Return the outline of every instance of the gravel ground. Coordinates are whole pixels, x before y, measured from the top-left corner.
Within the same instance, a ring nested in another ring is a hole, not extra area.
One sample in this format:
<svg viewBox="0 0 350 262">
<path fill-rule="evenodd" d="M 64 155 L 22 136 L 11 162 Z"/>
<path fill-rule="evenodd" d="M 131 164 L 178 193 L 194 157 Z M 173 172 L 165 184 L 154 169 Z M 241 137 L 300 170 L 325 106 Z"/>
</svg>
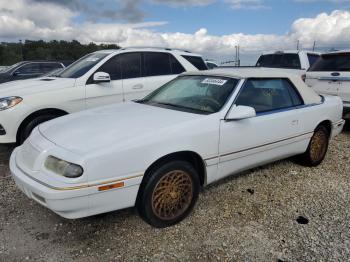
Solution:
<svg viewBox="0 0 350 262">
<path fill-rule="evenodd" d="M 28 200 L 16 187 L 9 177 L 8 160 L 11 148 L 7 147 L 0 147 L 0 183 L 1 187 L 0 204 L 0 261 L 97 261 L 129 260 L 134 261 L 243 261 L 344 261 L 350 258 L 350 132 L 346 131 L 332 141 L 328 155 L 323 164 L 316 168 L 304 168 L 288 160 L 280 161 L 224 180 L 208 187 L 201 192 L 198 202 L 191 216 L 181 223 L 173 227 L 165 229 L 155 229 L 144 223 L 132 209 L 76 220 L 63 219 L 32 201 Z"/>
</svg>

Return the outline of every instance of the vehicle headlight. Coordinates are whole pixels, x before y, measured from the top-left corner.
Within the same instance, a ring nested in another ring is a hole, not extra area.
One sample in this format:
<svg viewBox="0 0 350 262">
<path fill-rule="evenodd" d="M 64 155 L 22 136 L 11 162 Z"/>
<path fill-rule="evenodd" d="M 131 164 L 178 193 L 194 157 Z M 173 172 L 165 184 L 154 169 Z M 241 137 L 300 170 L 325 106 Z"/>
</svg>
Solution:
<svg viewBox="0 0 350 262">
<path fill-rule="evenodd" d="M 8 109 L 15 106 L 21 102 L 22 102 L 23 99 L 20 97 L 7 97 L 5 98 L 0 98 L 0 111 Z"/>
<path fill-rule="evenodd" d="M 83 173 L 83 168 L 79 165 L 68 162 L 60 159 L 53 156 L 50 156 L 46 159 L 45 163 L 45 167 L 49 170 L 57 174 L 70 178 L 75 178 L 80 177 Z"/>
</svg>

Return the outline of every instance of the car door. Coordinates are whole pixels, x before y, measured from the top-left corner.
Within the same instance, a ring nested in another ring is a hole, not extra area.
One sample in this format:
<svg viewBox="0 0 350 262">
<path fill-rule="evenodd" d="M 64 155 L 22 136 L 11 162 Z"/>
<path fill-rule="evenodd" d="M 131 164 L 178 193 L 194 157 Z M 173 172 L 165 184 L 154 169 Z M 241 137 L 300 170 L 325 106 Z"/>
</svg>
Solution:
<svg viewBox="0 0 350 262">
<path fill-rule="evenodd" d="M 28 79 L 38 77 L 43 74 L 42 73 L 39 63 L 28 63 L 26 64 L 21 66 L 15 70 L 12 74 L 12 80 L 19 80 Z"/>
<path fill-rule="evenodd" d="M 301 150 L 301 145 L 297 144 L 302 138 L 299 123 L 300 113 L 295 108 L 303 103 L 295 88 L 288 79 L 258 79 L 248 79 L 242 87 L 234 103 L 236 105 L 241 105 L 253 107 L 256 111 L 256 117 L 234 121 L 221 120 L 219 152 L 220 157 L 219 162 L 219 179 L 233 173 L 292 155 Z"/>
<path fill-rule="evenodd" d="M 108 104 L 115 103 L 119 103 L 124 101 L 124 96 L 121 76 L 122 76 L 120 60 L 118 54 L 104 63 L 96 72 L 104 72 L 110 74 L 111 81 L 102 83 L 95 83 L 93 80 L 93 74 L 91 75 L 86 84 L 86 108 L 91 108 Z"/>
<path fill-rule="evenodd" d="M 145 77 L 144 90 L 144 96 L 150 93 L 163 85 L 168 82 L 174 79 L 181 73 L 185 71 L 184 67 L 180 63 L 172 54 L 165 52 L 143 52 L 143 76 Z"/>
<path fill-rule="evenodd" d="M 144 98 L 145 92 L 145 77 L 142 76 L 142 52 L 128 52 L 130 53 L 125 53 L 118 56 L 119 61 L 121 66 L 121 70 L 122 86 L 124 94 L 124 100 L 127 101 Z"/>
</svg>

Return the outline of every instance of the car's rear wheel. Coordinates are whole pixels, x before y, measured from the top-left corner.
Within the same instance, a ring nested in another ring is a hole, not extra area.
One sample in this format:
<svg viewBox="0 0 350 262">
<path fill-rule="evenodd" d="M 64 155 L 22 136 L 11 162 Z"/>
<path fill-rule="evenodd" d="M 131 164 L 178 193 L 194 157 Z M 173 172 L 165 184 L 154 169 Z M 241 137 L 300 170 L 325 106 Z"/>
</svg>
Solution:
<svg viewBox="0 0 350 262">
<path fill-rule="evenodd" d="M 18 144 L 22 144 L 30 135 L 34 128 L 43 123 L 56 118 L 60 116 L 58 116 L 54 114 L 43 114 L 45 115 L 41 115 L 34 118 L 27 123 L 23 127 L 19 132 L 18 138 L 17 141 Z"/>
<path fill-rule="evenodd" d="M 191 164 L 184 161 L 173 161 L 157 167 L 147 175 L 141 189 L 137 206 L 140 215 L 146 222 L 155 227 L 162 228 L 173 225 L 183 220 L 191 211 L 197 200 L 199 191 L 200 183 L 197 172 L 196 171 Z"/>
<path fill-rule="evenodd" d="M 320 164 L 324 159 L 326 155 L 328 149 L 329 141 L 329 136 L 330 136 L 329 132 L 325 126 L 321 125 L 316 128 L 312 137 L 309 143 L 309 145 L 306 152 L 299 157 L 301 164 L 308 166 L 316 166 Z"/>
</svg>

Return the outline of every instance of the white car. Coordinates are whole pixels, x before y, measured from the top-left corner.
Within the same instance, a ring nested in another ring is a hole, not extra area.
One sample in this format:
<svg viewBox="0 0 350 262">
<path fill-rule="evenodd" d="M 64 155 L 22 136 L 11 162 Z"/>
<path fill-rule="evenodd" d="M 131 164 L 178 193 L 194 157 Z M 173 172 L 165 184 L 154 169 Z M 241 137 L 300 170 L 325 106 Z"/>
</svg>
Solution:
<svg viewBox="0 0 350 262">
<path fill-rule="evenodd" d="M 310 68 L 306 75 L 306 82 L 308 86 L 314 89 L 317 93 L 322 94 L 341 96 L 344 106 L 344 119 L 350 119 L 350 50 L 345 50 L 343 51 L 332 52 L 325 54 L 323 54 L 319 60 Z"/>
<path fill-rule="evenodd" d="M 124 48 L 126 49 L 100 51 L 87 55 L 60 72 L 51 77 L 47 76 L 31 80 L 17 81 L 0 85 L 0 144 L 17 142 L 21 144 L 38 124 L 70 113 L 108 104 L 123 102 L 141 98 L 174 78 L 180 73 L 187 71 L 208 70 L 201 56 L 187 51 L 156 48 Z"/>
<path fill-rule="evenodd" d="M 293 73 L 300 75 L 304 80 L 306 71 L 317 61 L 320 56 L 319 52 L 310 51 L 292 50 L 288 50 L 289 51 L 266 52 L 261 55 L 257 61 L 256 66 L 261 67 L 274 68 L 278 68 L 288 70 Z"/>
<path fill-rule="evenodd" d="M 341 132 L 344 124 L 342 118 L 342 102 L 337 96 L 322 97 L 306 86 L 300 77 L 276 70 L 256 69 L 216 69 L 207 71 L 187 73 L 166 84 L 141 101 L 107 106 L 65 116 L 43 124 L 36 128 L 23 145 L 15 149 L 10 160 L 11 173 L 19 188 L 29 197 L 63 217 L 73 219 L 135 206 L 144 220 L 156 227 L 170 226 L 184 219 L 190 212 L 196 202 L 200 186 L 204 186 L 224 177 L 267 163 L 297 155 L 305 165 L 314 166 L 319 165 L 326 155 L 329 139 Z"/>
</svg>

